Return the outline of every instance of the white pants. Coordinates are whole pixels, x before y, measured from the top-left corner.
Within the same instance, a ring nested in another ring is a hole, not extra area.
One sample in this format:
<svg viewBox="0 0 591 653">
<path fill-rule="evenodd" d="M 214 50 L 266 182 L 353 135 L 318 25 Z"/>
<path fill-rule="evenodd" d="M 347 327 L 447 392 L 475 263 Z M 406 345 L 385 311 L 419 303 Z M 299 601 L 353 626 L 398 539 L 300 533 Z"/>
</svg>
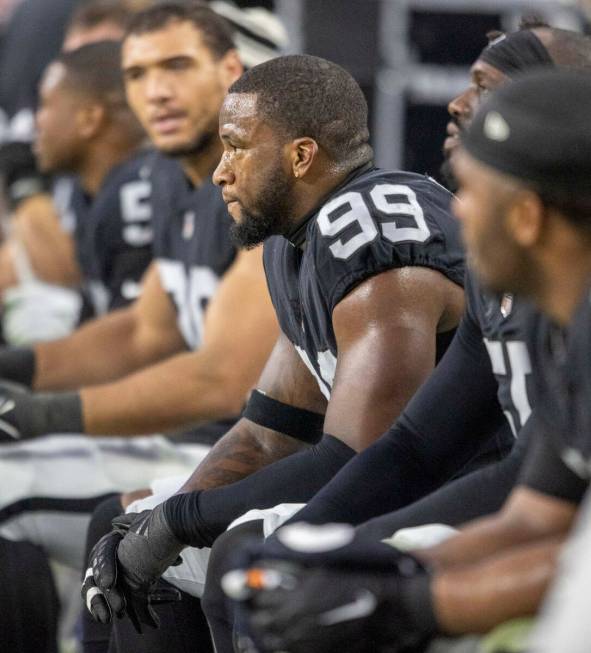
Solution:
<svg viewBox="0 0 591 653">
<path fill-rule="evenodd" d="M 183 561 L 181 565 L 169 568 L 163 575 L 164 579 L 181 590 L 193 596 L 200 598 L 203 594 L 208 563 L 211 549 L 189 547 L 184 549 L 181 555 Z M 259 510 L 255 509 L 249 511 L 230 524 L 228 530 L 245 522 L 257 520 L 263 520 L 263 530 L 265 538 L 271 534 L 306 504 L 281 504 L 271 508 Z M 127 512 L 139 512 L 146 509 L 150 509 L 163 502 L 175 492 L 181 484 L 178 479 L 167 479 L 159 484 L 154 484 L 153 489 L 157 492 L 153 495 L 134 502 L 128 506 Z"/>
<path fill-rule="evenodd" d="M 130 491 L 148 487 L 154 478 L 175 475 L 187 478 L 208 452 L 208 447 L 196 444 L 174 443 L 160 435 L 131 438 L 100 438 L 84 436 L 55 435 L 19 444 L 0 445 L 0 536 L 14 541 L 25 540 L 43 547 L 50 557 L 64 564 L 78 569 L 82 569 L 87 527 L 98 498 L 106 494 Z"/>
<path fill-rule="evenodd" d="M 184 549 L 181 555 L 183 561 L 181 565 L 171 567 L 163 574 L 163 578 L 179 589 L 200 599 L 203 594 L 209 558 L 211 549 L 189 547 Z M 229 524 L 228 530 L 249 521 L 263 520 L 263 534 L 265 539 L 306 505 L 298 502 L 297 504 L 280 504 L 268 509 L 252 509 Z M 393 536 L 392 545 L 401 548 L 419 548 L 433 545 L 442 541 L 455 533 L 455 529 L 437 524 L 398 531 L 399 537 Z M 154 495 L 134 502 L 127 508 L 127 512 L 139 512 L 146 509 L 151 509 L 160 504 L 177 491 L 182 483 L 177 479 L 167 479 L 159 485 L 154 485 Z"/>
</svg>

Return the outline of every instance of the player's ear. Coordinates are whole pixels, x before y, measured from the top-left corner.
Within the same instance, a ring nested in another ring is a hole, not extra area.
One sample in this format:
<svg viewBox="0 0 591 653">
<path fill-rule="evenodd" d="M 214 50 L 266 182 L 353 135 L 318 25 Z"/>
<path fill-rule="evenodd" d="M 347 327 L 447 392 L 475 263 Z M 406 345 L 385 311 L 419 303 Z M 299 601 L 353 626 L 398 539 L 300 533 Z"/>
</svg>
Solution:
<svg viewBox="0 0 591 653">
<path fill-rule="evenodd" d="M 244 71 L 243 65 L 239 57 L 237 50 L 232 49 L 224 55 L 220 62 L 225 85 L 228 87 L 239 78 L 240 78 Z"/>
<path fill-rule="evenodd" d="M 100 130 L 102 125 L 106 119 L 106 110 L 104 106 L 97 104 L 88 104 L 80 109 L 77 114 L 78 127 L 81 137 L 87 139 L 93 138 Z"/>
<path fill-rule="evenodd" d="M 523 247 L 531 247 L 538 243 L 542 235 L 544 223 L 545 211 L 544 207 L 538 195 L 530 191 L 519 191 L 513 198 L 506 214 L 507 218 L 506 222 L 507 228 L 516 242 Z"/>
<path fill-rule="evenodd" d="M 317 142 L 313 139 L 308 137 L 303 137 L 294 140 L 291 144 L 291 166 L 294 177 L 301 178 L 307 173 L 313 162 L 319 150 Z"/>
</svg>

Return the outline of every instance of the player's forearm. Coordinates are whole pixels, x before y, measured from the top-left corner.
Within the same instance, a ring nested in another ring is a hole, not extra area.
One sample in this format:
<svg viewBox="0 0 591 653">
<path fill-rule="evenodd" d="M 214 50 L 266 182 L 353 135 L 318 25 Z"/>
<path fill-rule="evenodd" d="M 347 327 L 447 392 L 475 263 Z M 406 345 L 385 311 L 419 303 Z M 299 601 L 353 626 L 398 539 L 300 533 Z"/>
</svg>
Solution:
<svg viewBox="0 0 591 653">
<path fill-rule="evenodd" d="M 554 574 L 558 556 L 565 536 L 558 538 L 551 538 L 509 550 L 500 555 L 471 566 L 447 570 L 435 576 L 432 587 L 435 609 L 439 625 L 448 634 L 483 633 L 511 618 L 531 615 L 535 613 Z"/>
<path fill-rule="evenodd" d="M 217 442 L 207 456 L 196 469 L 181 489 L 184 492 L 214 488 L 234 483 L 250 475 L 263 467 L 303 449 L 306 445 L 300 441 L 257 425 L 242 417 L 224 437 Z"/>
<path fill-rule="evenodd" d="M 516 547 L 538 542 L 544 539 L 564 536 L 570 529 L 577 510 L 577 505 L 565 501 L 530 491 L 528 487 L 518 484 L 506 502 L 502 510 L 494 515 L 467 524 L 460 534 L 447 540 L 440 545 L 421 551 L 421 555 L 440 568 L 450 567 L 481 561 L 488 557 Z"/>
<path fill-rule="evenodd" d="M 246 379 L 212 359 L 204 352 L 182 353 L 113 383 L 85 388 L 81 391 L 86 432 L 94 434 L 118 434 L 127 435 L 176 430 L 189 427 L 201 422 L 223 419 L 238 415 L 243 406 L 248 392 L 255 378 Z"/>
<path fill-rule="evenodd" d="M 35 371 L 33 386 L 35 390 L 66 390 L 75 389 L 87 384 L 102 383 L 118 378 L 147 363 L 151 352 L 143 352 L 135 345 L 136 319 L 132 309 L 123 309 L 93 321 L 79 329 L 70 336 L 51 342 L 35 345 Z"/>
</svg>

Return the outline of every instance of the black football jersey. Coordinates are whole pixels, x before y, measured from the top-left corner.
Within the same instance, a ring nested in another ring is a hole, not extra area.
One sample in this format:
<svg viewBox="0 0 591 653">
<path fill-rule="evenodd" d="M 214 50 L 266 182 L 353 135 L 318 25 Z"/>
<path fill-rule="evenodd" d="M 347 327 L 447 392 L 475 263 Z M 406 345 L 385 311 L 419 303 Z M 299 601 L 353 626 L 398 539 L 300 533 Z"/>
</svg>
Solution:
<svg viewBox="0 0 591 653">
<path fill-rule="evenodd" d="M 568 328 L 560 328 L 546 317 L 532 311 L 529 324 L 529 343 L 535 374 L 536 411 L 542 420 L 547 437 L 566 466 L 575 474 L 587 483 L 591 480 L 591 294 L 587 292 Z"/>
<path fill-rule="evenodd" d="M 116 166 L 110 171 L 96 196 L 91 199 L 78 187 L 73 190 L 72 208 L 76 218 L 75 234 L 79 264 L 84 275 L 85 289 L 91 298 L 96 314 L 126 306 L 139 296 L 141 278 L 152 259 L 152 248 L 153 240 L 151 163 L 155 155 L 149 151 L 145 151 Z"/>
<path fill-rule="evenodd" d="M 316 378 L 323 394 L 329 398 L 336 368 L 337 347 L 332 321 L 332 314 L 335 307 L 353 288 L 372 276 L 390 269 L 408 266 L 425 266 L 439 271 L 458 284 L 463 284 L 464 262 L 458 223 L 449 210 L 451 194 L 430 178 L 412 173 L 386 171 L 367 166 L 354 173 L 305 219 L 295 235 L 289 239 L 275 236 L 265 243 L 264 262 L 270 293 L 281 328 L 296 348 L 302 359 Z"/>
<path fill-rule="evenodd" d="M 466 292 L 466 319 L 477 325 L 490 358 L 492 370 L 497 380 L 499 402 L 514 434 L 517 435 L 531 414 L 532 398 L 532 369 L 526 339 L 528 317 L 531 311 L 529 303 L 508 293 L 492 293 L 484 290 L 472 272 L 468 272 L 465 286 Z"/>
<path fill-rule="evenodd" d="M 234 261 L 238 252 L 230 237 L 231 220 L 219 189 L 209 180 L 197 188 L 192 186 L 177 162 L 159 154 L 153 163 L 152 177 L 153 189 L 152 201 L 155 231 L 154 242 L 154 257 L 157 261 L 161 282 L 174 304 L 177 312 L 178 326 L 189 349 L 197 349 L 202 342 L 204 313 L 208 303 L 215 293 L 222 277 Z"/>
</svg>

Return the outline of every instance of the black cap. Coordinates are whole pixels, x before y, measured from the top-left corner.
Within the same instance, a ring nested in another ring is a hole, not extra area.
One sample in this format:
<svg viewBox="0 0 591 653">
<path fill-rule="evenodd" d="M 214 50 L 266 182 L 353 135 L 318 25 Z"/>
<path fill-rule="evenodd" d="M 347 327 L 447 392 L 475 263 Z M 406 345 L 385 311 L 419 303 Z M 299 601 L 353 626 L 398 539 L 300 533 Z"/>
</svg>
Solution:
<svg viewBox="0 0 591 653">
<path fill-rule="evenodd" d="M 532 73 L 502 87 L 480 108 L 468 130 L 462 136 L 463 147 L 472 157 L 493 168 L 529 183 L 542 190 L 557 191 L 562 194 L 580 191 L 591 185 L 591 75 L 553 69 Z"/>
</svg>

